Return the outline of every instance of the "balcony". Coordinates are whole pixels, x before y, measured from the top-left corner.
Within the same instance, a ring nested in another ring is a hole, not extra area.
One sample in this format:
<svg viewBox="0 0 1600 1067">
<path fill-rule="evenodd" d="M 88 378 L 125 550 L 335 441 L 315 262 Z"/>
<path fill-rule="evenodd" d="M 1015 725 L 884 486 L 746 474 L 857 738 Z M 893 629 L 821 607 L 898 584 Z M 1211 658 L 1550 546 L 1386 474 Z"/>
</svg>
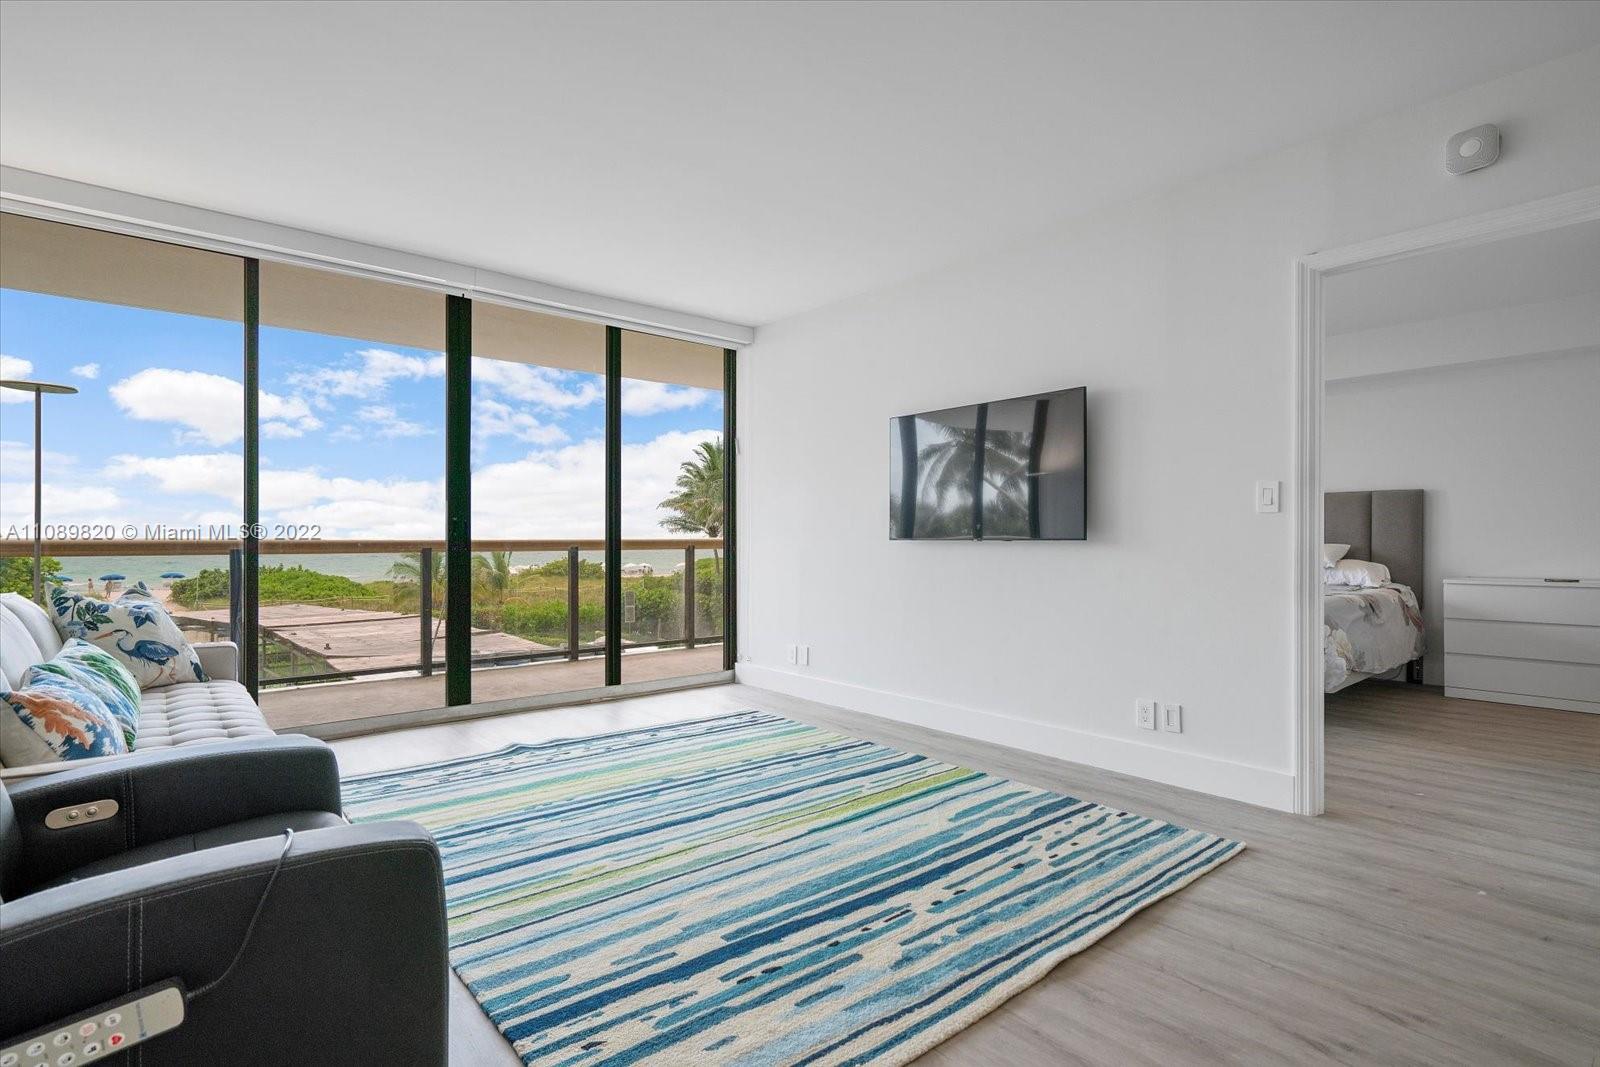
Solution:
<svg viewBox="0 0 1600 1067">
<path fill-rule="evenodd" d="M 272 726 L 287 731 L 444 706 L 444 542 L 385 540 L 262 541 L 260 572 L 260 701 Z M 473 543 L 471 656 L 474 704 L 531 699 L 603 687 L 605 643 L 603 541 L 586 539 L 484 540 Z M 652 681 L 722 671 L 722 540 L 706 538 L 623 539 L 623 681 Z M 42 554 L 56 561 L 55 580 L 69 590 L 114 597 L 125 586 L 144 580 L 193 640 L 240 639 L 244 559 L 236 542 L 183 540 L 46 541 Z M 3 540 L 0 556 L 28 556 L 30 543 Z"/>
</svg>

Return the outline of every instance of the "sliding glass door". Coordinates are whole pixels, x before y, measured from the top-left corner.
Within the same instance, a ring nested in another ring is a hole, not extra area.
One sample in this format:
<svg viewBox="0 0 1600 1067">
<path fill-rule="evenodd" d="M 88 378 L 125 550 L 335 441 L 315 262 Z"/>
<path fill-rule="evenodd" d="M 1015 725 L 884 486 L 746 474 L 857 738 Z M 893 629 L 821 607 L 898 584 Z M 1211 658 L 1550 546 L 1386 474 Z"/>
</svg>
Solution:
<svg viewBox="0 0 1600 1067">
<path fill-rule="evenodd" d="M 3 213 L 0 220 L 0 377 L 20 384 L 0 391 L 0 590 L 33 595 L 34 461 L 41 467 L 42 581 L 45 597 L 54 589 L 112 598 L 141 583 L 171 607 L 181 627 L 195 640 L 227 638 L 237 624 L 238 574 L 228 568 L 240 531 L 244 461 L 242 452 L 244 260 L 228 256 Z M 46 392 L 37 407 L 28 382 L 68 390 Z M 39 415 L 43 448 L 34 455 L 35 415 Z"/>
<path fill-rule="evenodd" d="M 24 384 L 0 392 L 0 585 L 32 594 L 34 382 L 69 388 L 41 400 L 45 587 L 108 595 L 143 580 L 195 639 L 233 638 L 270 722 L 279 729 L 362 729 L 452 705 L 537 703 L 579 691 L 705 675 L 724 670 L 730 626 L 732 457 L 725 447 L 730 360 L 722 349 L 345 273 L 227 255 L 0 213 L 0 376 Z"/>
<path fill-rule="evenodd" d="M 476 301 L 473 306 L 471 379 L 472 619 L 474 630 L 472 694 L 475 703 L 525 699 L 603 686 L 606 621 L 604 608 L 605 326 Z"/>
<path fill-rule="evenodd" d="M 722 349 L 624 330 L 621 357 L 621 488 L 622 682 L 648 681 L 702 674 L 722 669 L 725 496 L 725 460 Z"/>
<path fill-rule="evenodd" d="M 444 297 L 436 292 L 267 261 L 260 266 L 260 445 L 259 677 L 261 705 L 275 728 L 292 729 L 352 718 L 439 707 L 445 703 L 444 620 Z"/>
</svg>

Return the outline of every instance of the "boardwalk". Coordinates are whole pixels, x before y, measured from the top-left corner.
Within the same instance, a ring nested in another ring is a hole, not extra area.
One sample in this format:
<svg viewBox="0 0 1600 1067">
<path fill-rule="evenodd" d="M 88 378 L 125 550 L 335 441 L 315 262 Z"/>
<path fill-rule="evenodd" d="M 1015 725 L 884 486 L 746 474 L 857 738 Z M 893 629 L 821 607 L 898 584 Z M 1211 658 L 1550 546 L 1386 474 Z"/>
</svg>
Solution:
<svg viewBox="0 0 1600 1067">
<path fill-rule="evenodd" d="M 297 650 L 327 662 L 332 672 L 416 669 L 420 659 L 420 619 L 416 614 L 295 604 L 261 606 L 260 623 L 263 633 Z M 545 652 L 552 647 L 500 632 L 473 628 L 470 648 L 474 658 Z M 190 623 L 227 629 L 229 609 L 190 611 L 176 608 L 174 615 L 181 625 Z M 441 618 L 433 626 L 433 655 L 435 663 L 443 663 L 445 626 Z"/>
</svg>

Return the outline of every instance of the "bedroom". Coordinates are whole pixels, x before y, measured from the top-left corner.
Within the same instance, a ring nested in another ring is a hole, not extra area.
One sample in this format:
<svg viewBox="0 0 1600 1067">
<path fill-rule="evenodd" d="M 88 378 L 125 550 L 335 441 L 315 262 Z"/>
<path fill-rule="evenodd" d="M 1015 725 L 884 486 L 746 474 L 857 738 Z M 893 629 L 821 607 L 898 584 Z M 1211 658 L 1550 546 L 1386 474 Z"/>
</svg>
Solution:
<svg viewBox="0 0 1600 1067">
<path fill-rule="evenodd" d="M 1600 712 L 1600 425 L 1600 224 L 1584 223 L 1373 266 L 1329 278 L 1325 296 L 1323 467 L 1324 692 L 1327 746 L 1449 744 L 1459 730 L 1480 741 L 1532 746 L 1558 738 L 1571 716 Z M 1344 782 L 1329 769 L 1328 810 L 1357 802 L 1368 785 Z"/>
</svg>

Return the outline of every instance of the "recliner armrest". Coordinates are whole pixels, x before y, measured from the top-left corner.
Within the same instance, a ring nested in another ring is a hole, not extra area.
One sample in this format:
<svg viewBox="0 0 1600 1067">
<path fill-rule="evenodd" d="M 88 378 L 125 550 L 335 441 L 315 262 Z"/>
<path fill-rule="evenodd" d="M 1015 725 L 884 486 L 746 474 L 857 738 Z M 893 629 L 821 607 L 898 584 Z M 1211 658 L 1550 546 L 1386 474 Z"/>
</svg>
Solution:
<svg viewBox="0 0 1600 1067">
<path fill-rule="evenodd" d="M 86 864 L 141 845 L 201 832 L 256 817 L 294 811 L 343 812 L 335 753 L 322 741 L 293 735 L 132 753 L 115 761 L 6 785 L 23 839 L 24 868 L 19 875 L 24 888 L 48 882 Z M 45 827 L 45 816 L 54 809 L 108 800 L 116 801 L 119 811 L 109 818 L 57 830 Z"/>
<path fill-rule="evenodd" d="M 194 642 L 191 647 L 195 650 L 202 669 L 210 679 L 239 681 L 239 650 L 237 644 L 231 641 L 213 641 L 211 642 Z"/>
<path fill-rule="evenodd" d="M 184 1023 L 146 1048 L 148 1063 L 226 1062 L 239 1065 L 300 1063 L 445 1064 L 448 975 L 443 889 L 437 849 L 424 830 L 412 823 L 373 823 L 297 833 L 237 966 L 215 989 L 190 1002 Z M 158 981 L 177 977 L 192 992 L 221 977 L 238 951 L 284 845 L 280 836 L 226 845 L 86 879 L 8 901 L 0 915 L 0 974 L 20 976 L 0 1001 L 0 1038 L 13 1036 Z"/>
</svg>

